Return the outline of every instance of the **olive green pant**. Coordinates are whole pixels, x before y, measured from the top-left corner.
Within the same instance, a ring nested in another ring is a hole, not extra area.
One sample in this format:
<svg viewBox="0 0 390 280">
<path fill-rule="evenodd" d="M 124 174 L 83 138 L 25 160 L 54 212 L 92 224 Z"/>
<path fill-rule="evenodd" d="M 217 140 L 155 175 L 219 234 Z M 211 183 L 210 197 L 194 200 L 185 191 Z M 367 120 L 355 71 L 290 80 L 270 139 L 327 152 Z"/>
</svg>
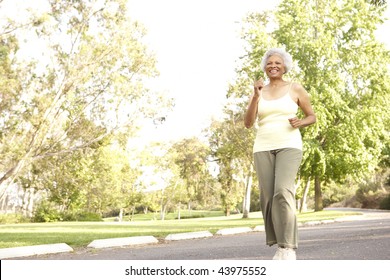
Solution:
<svg viewBox="0 0 390 280">
<path fill-rule="evenodd" d="M 302 151 L 298 149 L 290 148 L 281 149 L 254 153 L 254 162 L 257 175 L 259 181 L 260 193 L 260 202 L 264 221 L 267 245 L 271 246 L 277 244 L 281 247 L 292 248 L 296 249 L 298 246 L 298 234 L 296 214 L 295 191 L 295 181 L 298 170 L 302 160 Z"/>
</svg>

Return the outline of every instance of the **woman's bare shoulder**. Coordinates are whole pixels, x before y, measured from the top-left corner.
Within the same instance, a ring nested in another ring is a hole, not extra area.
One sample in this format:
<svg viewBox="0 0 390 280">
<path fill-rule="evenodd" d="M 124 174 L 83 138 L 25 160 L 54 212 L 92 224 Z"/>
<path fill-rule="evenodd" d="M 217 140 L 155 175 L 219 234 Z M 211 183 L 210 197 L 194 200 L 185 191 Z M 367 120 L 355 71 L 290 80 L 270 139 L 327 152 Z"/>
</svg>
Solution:
<svg viewBox="0 0 390 280">
<path fill-rule="evenodd" d="M 292 82 L 292 91 L 293 91 L 299 95 L 306 95 L 308 94 L 306 90 L 300 83 L 296 82 Z"/>
</svg>

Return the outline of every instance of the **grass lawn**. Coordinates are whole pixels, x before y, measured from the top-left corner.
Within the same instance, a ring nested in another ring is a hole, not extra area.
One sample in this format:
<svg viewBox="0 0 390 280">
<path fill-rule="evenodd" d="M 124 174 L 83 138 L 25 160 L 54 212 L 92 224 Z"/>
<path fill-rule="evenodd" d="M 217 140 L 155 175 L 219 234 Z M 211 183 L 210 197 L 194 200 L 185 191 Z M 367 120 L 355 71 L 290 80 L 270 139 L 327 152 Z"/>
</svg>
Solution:
<svg viewBox="0 0 390 280">
<path fill-rule="evenodd" d="M 87 246 L 91 242 L 96 239 L 152 235 L 158 238 L 165 238 L 168 234 L 175 233 L 199 231 L 203 231 L 207 230 L 214 234 L 218 230 L 223 228 L 240 227 L 254 227 L 258 225 L 262 225 L 263 221 L 260 212 L 251 213 L 249 219 L 242 219 L 242 214 L 232 215 L 228 217 L 222 216 L 222 212 L 202 211 L 203 212 L 191 211 L 194 216 L 200 216 L 203 218 L 183 219 L 179 220 L 175 219 L 175 214 L 168 215 L 166 220 L 155 220 L 154 214 L 142 215 L 135 215 L 133 221 L 115 222 L 111 219 L 101 222 L 66 222 L 44 223 L 6 224 L 0 225 L 0 248 L 7 248 L 23 246 L 58 243 L 65 243 L 74 248 Z M 360 214 L 355 212 L 326 211 L 298 214 L 298 222 L 304 222 L 318 220 L 333 219 L 337 217 Z M 183 213 L 184 217 L 189 214 Z"/>
</svg>

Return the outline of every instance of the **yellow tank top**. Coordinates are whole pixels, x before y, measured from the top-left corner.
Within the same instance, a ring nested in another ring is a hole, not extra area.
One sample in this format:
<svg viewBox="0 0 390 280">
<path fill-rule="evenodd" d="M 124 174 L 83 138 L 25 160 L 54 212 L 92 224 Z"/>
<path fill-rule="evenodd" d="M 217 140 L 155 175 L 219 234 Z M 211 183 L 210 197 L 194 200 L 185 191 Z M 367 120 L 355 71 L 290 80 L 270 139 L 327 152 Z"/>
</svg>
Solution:
<svg viewBox="0 0 390 280">
<path fill-rule="evenodd" d="M 293 100 L 290 95 L 290 91 L 291 85 L 290 86 L 288 92 L 280 98 L 273 100 L 266 100 L 260 95 L 258 114 L 257 131 L 253 151 L 255 153 L 261 151 L 267 151 L 285 148 L 294 148 L 302 150 L 302 140 L 300 132 L 298 128 L 293 128 L 290 124 L 288 119 L 296 116 L 298 105 Z"/>
</svg>

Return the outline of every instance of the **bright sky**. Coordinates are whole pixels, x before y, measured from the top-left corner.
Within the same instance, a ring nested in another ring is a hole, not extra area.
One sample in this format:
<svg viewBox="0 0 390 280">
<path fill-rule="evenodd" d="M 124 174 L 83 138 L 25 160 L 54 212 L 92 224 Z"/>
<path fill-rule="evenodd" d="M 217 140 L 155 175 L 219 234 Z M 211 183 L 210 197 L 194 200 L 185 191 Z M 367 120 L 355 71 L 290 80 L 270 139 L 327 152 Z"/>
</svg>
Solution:
<svg viewBox="0 0 390 280">
<path fill-rule="evenodd" d="M 281 0 L 174 0 L 129 0 L 129 12 L 132 19 L 141 22 L 147 30 L 146 42 L 151 50 L 155 52 L 158 63 L 157 65 L 160 75 L 153 84 L 154 91 L 165 92 L 175 99 L 176 106 L 163 125 L 156 129 L 151 125 L 145 125 L 142 135 L 150 140 L 177 140 L 183 137 L 201 136 L 201 130 L 208 126 L 212 117 L 218 118 L 221 114 L 229 82 L 233 82 L 238 59 L 243 53 L 243 43 L 240 37 L 241 23 L 249 12 L 259 12 L 265 9 L 273 9 Z M 45 0 L 26 1 L 22 0 L 4 0 L 1 14 L 9 15 L 12 10 L 20 14 L 26 6 L 37 10 L 41 3 L 45 3 Z M 386 42 L 390 48 L 390 36 L 385 36 L 385 30 L 390 30 L 390 20 L 378 31 L 378 38 Z M 386 16 L 390 18 L 389 8 Z"/>
<path fill-rule="evenodd" d="M 155 85 L 156 89 L 164 91 L 174 98 L 176 106 L 163 125 L 157 129 L 146 128 L 144 131 L 149 138 L 166 140 L 177 139 L 184 137 L 200 136 L 202 128 L 207 127 L 212 117 L 218 118 L 222 111 L 229 82 L 233 80 L 235 73 L 236 62 L 243 51 L 240 38 L 241 22 L 248 12 L 258 12 L 265 8 L 272 8 L 279 1 L 251 0 L 199 0 L 193 1 L 171 0 L 129 0 L 129 13 L 132 18 L 139 21 L 147 28 L 148 34 L 146 38 L 150 48 L 156 53 L 160 75 Z"/>
<path fill-rule="evenodd" d="M 201 130 L 208 126 L 212 117 L 218 118 L 222 111 L 229 82 L 233 81 L 235 75 L 234 71 L 239 57 L 243 52 L 243 43 L 240 38 L 241 22 L 249 12 L 258 12 L 276 7 L 280 0 L 273 1 L 265 0 L 180 0 L 129 0 L 129 11 L 132 18 L 139 21 L 147 28 L 148 34 L 146 38 L 150 48 L 156 53 L 160 75 L 155 85 L 156 89 L 165 91 L 176 99 L 176 106 L 164 125 L 156 129 L 145 126 L 143 135 L 152 140 L 166 140 L 179 139 L 183 137 L 201 136 Z M 385 30 L 390 28 L 390 22 L 388 20 L 386 25 L 380 29 L 380 37 L 390 45 L 390 37 L 385 35 Z M 390 17 L 388 8 L 386 17 Z"/>
</svg>

